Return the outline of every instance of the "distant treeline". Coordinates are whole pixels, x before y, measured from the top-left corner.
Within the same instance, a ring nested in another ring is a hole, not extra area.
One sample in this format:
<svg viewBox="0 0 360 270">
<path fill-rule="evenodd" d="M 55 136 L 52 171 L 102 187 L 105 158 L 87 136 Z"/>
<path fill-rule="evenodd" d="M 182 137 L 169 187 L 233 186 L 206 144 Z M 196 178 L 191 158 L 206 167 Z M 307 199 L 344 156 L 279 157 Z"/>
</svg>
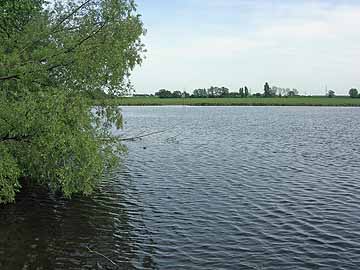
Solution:
<svg viewBox="0 0 360 270">
<path fill-rule="evenodd" d="M 235 92 L 231 92 L 229 88 L 225 87 L 212 86 L 209 88 L 202 88 L 194 89 L 191 94 L 184 91 L 174 91 L 172 92 L 166 89 L 161 89 L 155 93 L 155 96 L 161 98 L 182 98 L 186 97 L 199 98 L 224 98 L 228 97 L 233 98 L 244 98 L 252 96 L 257 97 L 293 96 L 298 96 L 299 92 L 297 89 L 283 88 L 275 86 L 270 87 L 268 83 L 265 83 L 263 93 L 258 92 L 256 93 L 251 93 L 250 89 L 246 86 L 239 88 L 239 90 Z M 153 96 L 151 95 L 133 95 L 136 96 Z"/>
<path fill-rule="evenodd" d="M 239 90 L 235 92 L 230 91 L 230 89 L 226 87 L 211 86 L 210 88 L 202 88 L 194 89 L 191 94 L 184 91 L 170 91 L 166 89 L 161 89 L 154 94 L 135 94 L 132 96 L 139 97 L 148 97 L 155 96 L 161 98 L 189 98 L 187 97 L 196 98 L 236 98 L 259 97 L 291 97 L 300 96 L 299 91 L 295 88 L 285 88 L 274 86 L 270 87 L 267 81 L 264 86 L 263 92 L 259 92 L 251 93 L 251 90 L 246 86 L 239 88 Z M 357 89 L 353 88 L 349 90 L 349 96 L 353 98 L 360 98 L 360 95 Z M 331 90 L 328 90 L 325 95 L 330 98 L 335 97 L 335 91 Z"/>
</svg>

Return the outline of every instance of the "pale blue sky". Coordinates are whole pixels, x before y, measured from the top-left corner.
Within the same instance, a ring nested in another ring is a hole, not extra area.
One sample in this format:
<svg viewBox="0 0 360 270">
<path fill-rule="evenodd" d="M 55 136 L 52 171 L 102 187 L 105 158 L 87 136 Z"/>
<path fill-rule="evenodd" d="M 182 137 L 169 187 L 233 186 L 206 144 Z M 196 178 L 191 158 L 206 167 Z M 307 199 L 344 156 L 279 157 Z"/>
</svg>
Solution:
<svg viewBox="0 0 360 270">
<path fill-rule="evenodd" d="M 266 80 L 272 85 L 299 89 L 302 94 L 324 94 L 325 83 L 338 94 L 346 94 L 351 87 L 360 88 L 360 1 L 323 0 L 319 1 L 248 0 L 137 0 L 139 12 L 143 15 L 143 20 L 148 32 L 144 39 L 148 52 L 142 66 L 133 72 L 132 80 L 138 93 L 152 93 L 161 88 L 172 90 L 185 90 L 189 92 L 196 88 L 203 88 L 213 85 L 226 86 L 235 92 L 240 86 L 248 85 L 253 92 L 261 91 Z"/>
</svg>

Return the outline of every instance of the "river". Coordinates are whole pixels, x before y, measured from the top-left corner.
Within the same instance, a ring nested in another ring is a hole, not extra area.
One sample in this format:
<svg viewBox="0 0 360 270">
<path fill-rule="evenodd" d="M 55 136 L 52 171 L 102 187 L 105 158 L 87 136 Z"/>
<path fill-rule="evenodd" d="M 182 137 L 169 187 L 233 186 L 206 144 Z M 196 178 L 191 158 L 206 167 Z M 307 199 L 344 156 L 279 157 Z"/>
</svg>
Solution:
<svg viewBox="0 0 360 270">
<path fill-rule="evenodd" d="M 141 140 L 125 142 L 129 152 L 122 156 L 122 164 L 106 176 L 98 191 L 89 198 L 76 196 L 70 201 L 44 190 L 29 188 L 17 195 L 17 204 L 0 206 L 0 269 L 172 269 L 299 269 L 360 269 L 360 108 L 292 107 L 205 107 L 165 106 L 161 107 L 124 107 L 124 129 L 119 133 L 129 137 L 160 131 Z"/>
</svg>

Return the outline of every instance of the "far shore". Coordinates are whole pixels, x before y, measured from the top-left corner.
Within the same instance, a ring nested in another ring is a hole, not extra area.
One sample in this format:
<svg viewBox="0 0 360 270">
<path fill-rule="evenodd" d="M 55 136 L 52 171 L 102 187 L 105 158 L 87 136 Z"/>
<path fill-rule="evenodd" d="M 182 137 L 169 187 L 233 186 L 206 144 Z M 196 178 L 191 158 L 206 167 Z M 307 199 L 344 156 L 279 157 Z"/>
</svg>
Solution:
<svg viewBox="0 0 360 270">
<path fill-rule="evenodd" d="M 311 97 L 300 96 L 298 97 L 259 97 L 237 98 L 169 98 L 147 97 L 128 97 L 110 98 L 103 100 L 96 100 L 95 104 L 101 104 L 123 106 L 163 106 L 176 105 L 199 106 L 317 106 L 360 107 L 360 98 L 340 97 L 319 97 L 311 96 Z"/>
</svg>

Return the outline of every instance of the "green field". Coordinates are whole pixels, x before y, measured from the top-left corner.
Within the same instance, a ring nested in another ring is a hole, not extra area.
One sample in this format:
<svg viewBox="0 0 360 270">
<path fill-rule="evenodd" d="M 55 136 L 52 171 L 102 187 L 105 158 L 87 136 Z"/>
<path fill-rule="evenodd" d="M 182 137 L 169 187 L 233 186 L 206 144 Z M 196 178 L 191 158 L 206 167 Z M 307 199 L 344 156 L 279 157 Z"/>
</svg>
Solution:
<svg viewBox="0 0 360 270">
<path fill-rule="evenodd" d="M 105 103 L 110 104 L 124 106 L 147 106 L 178 105 L 201 106 L 355 106 L 360 106 L 360 98 L 340 97 L 329 98 L 327 97 L 278 97 L 265 98 L 261 97 L 239 98 L 168 98 L 146 97 L 120 97 L 122 98 L 108 99 Z"/>
</svg>

